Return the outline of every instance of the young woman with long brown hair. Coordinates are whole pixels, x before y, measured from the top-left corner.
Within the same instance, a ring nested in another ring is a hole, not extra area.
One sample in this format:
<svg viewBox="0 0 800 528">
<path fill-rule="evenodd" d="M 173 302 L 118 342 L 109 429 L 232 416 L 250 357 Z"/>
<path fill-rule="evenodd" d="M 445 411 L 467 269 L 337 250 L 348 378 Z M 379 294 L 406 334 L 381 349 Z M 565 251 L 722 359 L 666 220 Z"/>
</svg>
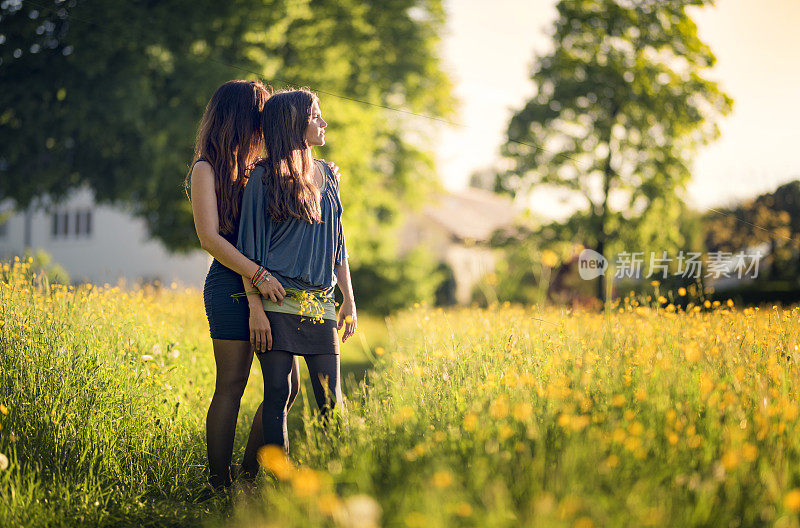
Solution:
<svg viewBox="0 0 800 528">
<path fill-rule="evenodd" d="M 258 286 L 265 281 L 281 285 L 287 294 L 282 303 L 261 296 L 247 283 L 251 319 L 259 320 L 266 313 L 269 323 L 263 330 L 251 332 L 264 377 L 263 427 L 264 443 L 283 446 L 288 452 L 286 417 L 291 401 L 291 374 L 297 355 L 302 355 L 307 363 L 316 400 L 324 416 L 341 402 L 338 332 L 344 325 L 343 342 L 353 335 L 357 328 L 356 312 L 342 222 L 342 209 L 337 178 L 324 164 L 312 159 L 311 148 L 324 145 L 326 123 L 322 118 L 317 96 L 305 89 L 274 92 L 263 108 L 263 128 L 266 156 L 255 165 L 244 191 L 237 249 L 260 266 L 249 282 Z M 337 317 L 333 293 L 337 283 L 343 294 L 343 301 Z"/>
<path fill-rule="evenodd" d="M 216 90 L 206 108 L 198 133 L 193 164 L 187 179 L 196 230 L 201 246 L 214 257 L 204 284 L 204 301 L 212 339 L 216 366 L 215 391 L 208 410 L 206 432 L 210 476 L 209 483 L 214 489 L 230 486 L 232 480 L 230 467 L 236 425 L 241 398 L 248 379 L 253 356 L 248 320 L 256 328 L 263 328 L 267 317 L 251 317 L 245 299 L 234 295 L 243 295 L 242 276 L 252 276 L 259 267 L 234 248 L 238 231 L 241 198 L 249 171 L 263 152 L 262 109 L 270 95 L 264 85 L 256 81 L 235 80 L 225 83 Z M 242 463 L 242 475 L 253 477 L 257 471 L 256 452 L 262 441 L 260 406 L 253 423 Z M 258 289 L 260 293 L 280 303 L 285 293 L 279 283 L 263 282 Z M 299 381 L 297 365 L 292 366 L 290 406 L 296 394 Z"/>
</svg>

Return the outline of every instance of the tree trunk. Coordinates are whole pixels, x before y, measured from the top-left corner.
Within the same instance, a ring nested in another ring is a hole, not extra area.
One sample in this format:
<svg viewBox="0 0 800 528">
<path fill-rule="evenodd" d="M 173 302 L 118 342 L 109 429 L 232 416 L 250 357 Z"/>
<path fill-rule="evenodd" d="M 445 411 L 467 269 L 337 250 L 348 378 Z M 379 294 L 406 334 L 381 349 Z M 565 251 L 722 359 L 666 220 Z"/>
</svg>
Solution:
<svg viewBox="0 0 800 528">
<path fill-rule="evenodd" d="M 612 109 L 609 122 L 609 127 L 606 136 L 606 143 L 608 146 L 608 154 L 604 164 L 603 175 L 603 199 L 599 219 L 599 226 L 597 240 L 597 252 L 605 258 L 606 240 L 606 226 L 609 209 L 608 201 L 611 184 L 611 180 L 613 176 L 612 163 L 612 133 L 614 124 L 620 108 L 616 104 Z M 600 274 L 598 282 L 597 298 L 605 305 L 606 300 L 606 282 L 607 278 L 604 274 Z"/>
<path fill-rule="evenodd" d="M 598 278 L 597 287 L 597 298 L 601 300 L 605 305 L 605 298 L 606 278 L 605 274 L 601 274 Z M 598 238 L 597 248 L 596 250 L 599 254 L 604 255 L 605 245 L 605 239 L 604 234 Z"/>
<path fill-rule="evenodd" d="M 31 249 L 32 245 L 32 221 L 34 205 L 33 200 L 25 210 L 24 219 L 24 232 L 23 239 L 24 251 Z"/>
</svg>

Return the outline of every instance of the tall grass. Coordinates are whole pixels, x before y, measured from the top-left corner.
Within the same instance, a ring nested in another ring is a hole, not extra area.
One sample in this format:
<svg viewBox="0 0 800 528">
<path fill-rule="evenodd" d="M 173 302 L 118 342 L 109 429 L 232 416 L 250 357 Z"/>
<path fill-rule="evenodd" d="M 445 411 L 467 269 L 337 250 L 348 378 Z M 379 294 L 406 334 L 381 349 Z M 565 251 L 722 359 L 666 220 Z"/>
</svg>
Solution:
<svg viewBox="0 0 800 528">
<path fill-rule="evenodd" d="M 391 317 L 384 337 L 378 332 L 348 342 L 345 357 L 355 358 L 353 347 L 376 359 L 366 384 L 356 383 L 368 360 L 346 362 L 348 399 L 327 429 L 312 418 L 313 404 L 293 410 L 290 460 L 271 450 L 261 452 L 263 471 L 257 492 L 197 505 L 190 499 L 205 480 L 203 422 L 213 384 L 213 360 L 199 293 L 174 290 L 73 289 L 36 283 L 23 264 L 3 267 L 0 285 L 0 444 L 0 473 L 0 525 L 229 526 L 541 526 L 545 527 L 638 526 L 797 526 L 800 507 L 800 449 L 798 397 L 800 327 L 797 308 L 739 309 L 730 305 L 644 306 L 629 298 L 603 314 L 494 305 L 487 310 L 417 307 Z M 256 369 L 247 391 L 240 424 L 239 447 L 261 393 Z"/>
<path fill-rule="evenodd" d="M 478 526 L 482 527 L 703 526 L 797 526 L 800 507 L 800 439 L 798 435 L 799 309 L 737 309 L 722 304 L 690 306 L 688 312 L 644 306 L 628 300 L 603 314 L 497 306 L 487 311 L 472 309 L 443 310 L 421 307 L 393 318 L 397 345 L 385 355 L 359 400 L 350 402 L 336 432 L 311 431 L 294 449 L 295 464 L 286 469 L 274 455 L 263 458 L 278 479 L 264 487 L 263 498 L 238 511 L 239 527 L 266 520 L 268 526 Z"/>
<path fill-rule="evenodd" d="M 204 510 L 185 501 L 202 482 L 203 439 L 196 415 L 206 399 L 211 364 L 204 358 L 198 358 L 196 338 L 200 337 L 201 307 L 173 291 L 125 291 L 115 288 L 100 290 L 90 287 L 49 286 L 30 275 L 26 262 L 3 266 L 0 298 L 0 399 L 9 412 L 0 419 L 0 449 L 12 462 L 0 477 L 6 508 L 0 509 L 0 525 L 42 525 L 113 524 L 123 518 L 134 524 L 154 526 L 204 518 Z"/>
<path fill-rule="evenodd" d="M 1 526 L 72 526 L 81 525 L 170 526 L 195 525 L 228 513 L 230 501 L 216 500 L 201 504 L 193 502 L 206 481 L 205 416 L 214 384 L 214 360 L 200 293 L 194 290 L 107 287 L 48 285 L 46 278 L 32 274 L 29 262 L 16 262 L 0 267 L 0 461 Z M 238 426 L 238 459 L 254 412 L 262 396 L 261 374 L 255 366 L 246 391 Z M 358 350 L 363 344 L 350 341 L 344 348 L 344 368 L 351 384 L 363 374 L 365 357 Z M 294 411 L 292 426 L 296 430 L 301 411 Z"/>
</svg>

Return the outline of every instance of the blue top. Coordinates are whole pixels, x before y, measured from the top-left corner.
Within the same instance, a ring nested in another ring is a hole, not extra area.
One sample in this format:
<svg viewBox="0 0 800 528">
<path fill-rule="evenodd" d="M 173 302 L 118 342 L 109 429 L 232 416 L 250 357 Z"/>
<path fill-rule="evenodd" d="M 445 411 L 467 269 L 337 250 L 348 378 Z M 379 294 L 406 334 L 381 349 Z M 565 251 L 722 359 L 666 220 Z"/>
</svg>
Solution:
<svg viewBox="0 0 800 528">
<path fill-rule="evenodd" d="M 337 181 L 327 164 L 314 160 L 323 171 L 324 183 L 321 192 L 321 223 L 310 223 L 293 217 L 277 223 L 267 212 L 267 186 L 264 181 L 265 169 L 259 165 L 253 169 L 243 194 L 236 248 L 247 257 L 266 268 L 284 287 L 302 290 L 323 290 L 325 297 L 332 298 L 338 275 L 333 265 L 339 265 L 348 257 L 341 220 L 342 208 Z"/>
</svg>

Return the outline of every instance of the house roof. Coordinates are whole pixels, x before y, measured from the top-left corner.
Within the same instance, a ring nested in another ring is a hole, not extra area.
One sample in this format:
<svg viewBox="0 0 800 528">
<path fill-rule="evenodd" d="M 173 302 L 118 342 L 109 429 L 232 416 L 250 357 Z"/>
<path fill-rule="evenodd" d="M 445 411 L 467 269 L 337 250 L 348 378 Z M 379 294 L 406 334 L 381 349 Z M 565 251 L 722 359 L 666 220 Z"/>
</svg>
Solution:
<svg viewBox="0 0 800 528">
<path fill-rule="evenodd" d="M 425 207 L 423 214 L 424 218 L 436 223 L 458 238 L 479 241 L 488 241 L 491 235 L 496 229 L 510 225 L 516 215 L 516 211 L 510 198 L 481 189 L 473 188 L 468 188 L 443 195 Z"/>
</svg>

